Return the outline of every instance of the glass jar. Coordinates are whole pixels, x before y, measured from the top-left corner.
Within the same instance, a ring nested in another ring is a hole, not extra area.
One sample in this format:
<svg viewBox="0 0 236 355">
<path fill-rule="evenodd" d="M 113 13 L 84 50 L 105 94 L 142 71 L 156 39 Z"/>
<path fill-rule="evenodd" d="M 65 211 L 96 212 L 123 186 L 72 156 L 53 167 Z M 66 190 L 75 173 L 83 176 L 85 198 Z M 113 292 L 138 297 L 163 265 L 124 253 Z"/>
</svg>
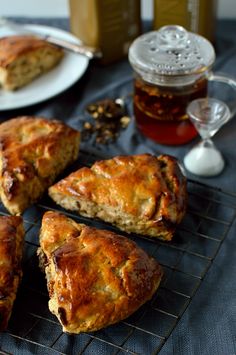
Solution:
<svg viewBox="0 0 236 355">
<path fill-rule="evenodd" d="M 161 144 L 176 145 L 187 143 L 195 137 L 197 133 L 186 112 L 186 108 L 190 101 L 199 98 L 207 96 L 208 86 L 208 81 L 211 74 L 212 66 L 215 60 L 215 52 L 211 43 L 203 37 L 197 34 L 186 31 L 183 27 L 172 25 L 163 27 L 157 31 L 152 31 L 142 35 L 133 42 L 129 49 L 129 61 L 135 73 L 134 84 L 134 112 L 137 124 L 141 131 L 147 136 Z"/>
</svg>

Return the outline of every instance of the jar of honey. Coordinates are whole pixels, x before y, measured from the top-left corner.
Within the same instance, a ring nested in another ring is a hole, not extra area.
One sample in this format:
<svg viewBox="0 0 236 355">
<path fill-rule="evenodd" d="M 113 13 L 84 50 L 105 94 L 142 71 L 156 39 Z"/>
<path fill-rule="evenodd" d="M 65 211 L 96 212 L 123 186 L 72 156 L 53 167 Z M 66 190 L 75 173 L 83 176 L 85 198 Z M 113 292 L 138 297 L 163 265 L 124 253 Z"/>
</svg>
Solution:
<svg viewBox="0 0 236 355">
<path fill-rule="evenodd" d="M 191 122 L 186 112 L 186 108 L 190 101 L 199 98 L 207 96 L 208 86 L 208 82 L 212 67 L 215 60 L 215 52 L 211 43 L 205 38 L 195 33 L 189 32 L 180 26 L 171 25 L 162 27 L 160 30 L 148 32 L 138 37 L 131 45 L 129 49 L 129 61 L 135 72 L 134 87 L 134 112 L 137 124 L 141 131 L 147 136 L 161 144 L 174 145 L 184 144 L 191 140 L 197 135 L 197 131 Z"/>
</svg>

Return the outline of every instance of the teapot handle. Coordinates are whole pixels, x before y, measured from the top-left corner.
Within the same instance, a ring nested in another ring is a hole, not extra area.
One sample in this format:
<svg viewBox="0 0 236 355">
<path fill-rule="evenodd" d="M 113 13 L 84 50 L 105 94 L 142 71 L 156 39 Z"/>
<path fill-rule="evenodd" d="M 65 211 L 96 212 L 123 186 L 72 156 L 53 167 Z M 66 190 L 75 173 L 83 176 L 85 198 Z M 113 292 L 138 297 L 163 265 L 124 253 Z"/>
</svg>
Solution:
<svg viewBox="0 0 236 355">
<path fill-rule="evenodd" d="M 230 86 L 235 92 L 235 101 L 233 107 L 229 107 L 231 112 L 231 119 L 236 113 L 236 79 L 234 79 L 228 76 L 223 73 L 224 74 L 216 74 L 212 72 L 210 72 L 208 78 L 209 81 L 214 81 L 222 83 Z"/>
</svg>

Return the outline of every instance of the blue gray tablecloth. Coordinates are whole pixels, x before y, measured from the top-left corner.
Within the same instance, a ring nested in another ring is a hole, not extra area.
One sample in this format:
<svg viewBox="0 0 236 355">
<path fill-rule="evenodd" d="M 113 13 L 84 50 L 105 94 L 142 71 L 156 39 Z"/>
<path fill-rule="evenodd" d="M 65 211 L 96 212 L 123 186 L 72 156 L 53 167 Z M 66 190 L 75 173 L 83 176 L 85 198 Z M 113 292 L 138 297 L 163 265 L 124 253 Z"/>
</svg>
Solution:
<svg viewBox="0 0 236 355">
<path fill-rule="evenodd" d="M 201 286 L 175 329 L 160 352 L 164 355 L 170 354 L 181 355 L 197 354 L 206 355 L 213 354 L 220 355 L 226 355 L 236 354 L 236 284 L 235 280 L 236 270 L 235 252 L 236 248 L 236 226 L 234 222 L 229 233 Z M 45 102 L 26 108 L 12 111 L 0 112 L 0 121 L 5 120 L 11 117 L 22 115 L 42 115 L 46 117 L 52 117 L 63 120 L 77 128 L 81 128 L 84 120 L 84 109 L 87 104 L 103 98 L 125 96 L 132 91 L 133 75 L 129 62 L 125 59 L 103 67 L 95 61 L 91 61 L 86 72 L 80 80 L 65 92 Z M 93 140 L 82 142 L 82 149 L 106 156 L 112 156 L 118 154 L 132 154 L 145 152 L 156 153 L 167 153 L 176 156 L 181 160 L 190 147 L 197 142 L 199 138 L 188 144 L 176 147 L 158 145 L 138 132 L 132 112 L 132 102 L 130 101 L 127 106 L 132 119 L 128 128 L 122 131 L 117 141 L 108 145 L 95 145 Z M 226 167 L 221 175 L 213 178 L 198 178 L 187 173 L 187 177 L 236 195 L 236 118 L 234 118 L 219 131 L 214 138 L 215 143 L 223 153 L 226 161 Z M 231 76 L 236 77 L 236 21 L 224 20 L 217 23 L 215 47 L 217 55 L 217 59 L 214 66 L 214 70 L 226 73 Z M 21 22 L 45 24 L 69 30 L 69 23 L 67 19 L 37 19 L 31 20 L 20 18 Z"/>
</svg>

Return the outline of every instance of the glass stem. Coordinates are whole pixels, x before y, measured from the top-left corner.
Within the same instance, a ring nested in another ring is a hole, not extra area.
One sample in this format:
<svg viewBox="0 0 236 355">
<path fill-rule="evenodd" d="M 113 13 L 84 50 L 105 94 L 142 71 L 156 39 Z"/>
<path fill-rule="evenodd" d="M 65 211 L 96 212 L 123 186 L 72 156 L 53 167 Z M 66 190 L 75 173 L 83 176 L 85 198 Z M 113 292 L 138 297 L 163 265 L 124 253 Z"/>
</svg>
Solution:
<svg viewBox="0 0 236 355">
<path fill-rule="evenodd" d="M 213 141 L 209 138 L 204 138 L 206 139 L 203 139 L 202 143 L 203 147 L 207 148 L 211 148 L 215 146 L 214 145 Z"/>
</svg>

